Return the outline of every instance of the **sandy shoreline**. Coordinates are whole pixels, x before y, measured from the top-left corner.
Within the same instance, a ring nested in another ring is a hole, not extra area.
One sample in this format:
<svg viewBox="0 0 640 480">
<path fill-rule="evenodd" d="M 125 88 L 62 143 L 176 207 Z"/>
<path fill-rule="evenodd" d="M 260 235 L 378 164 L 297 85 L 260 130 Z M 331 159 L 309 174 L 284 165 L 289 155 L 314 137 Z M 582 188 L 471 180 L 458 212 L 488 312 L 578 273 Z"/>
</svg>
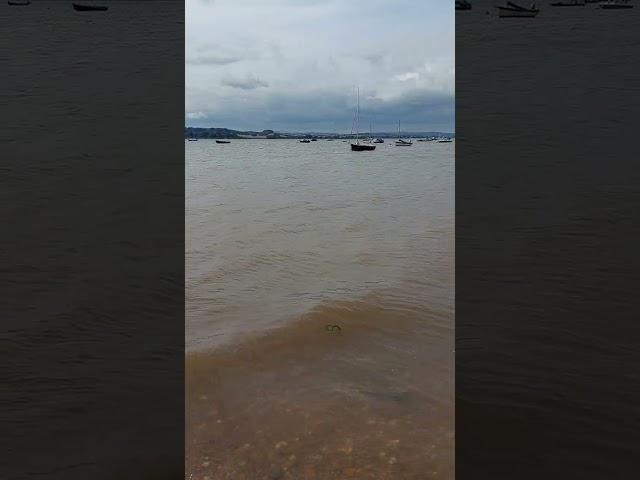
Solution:
<svg viewBox="0 0 640 480">
<path fill-rule="evenodd" d="M 232 347 L 208 353 L 191 353 L 186 356 L 187 389 L 186 472 L 189 479 L 332 479 L 347 478 L 396 479 L 453 478 L 454 423 L 453 374 L 452 330 L 445 330 L 429 343 L 422 337 L 416 323 L 424 323 L 424 312 L 375 307 L 365 302 L 342 302 L 319 308 L 290 325 Z M 339 334 L 326 331 L 328 317 L 343 328 Z"/>
</svg>

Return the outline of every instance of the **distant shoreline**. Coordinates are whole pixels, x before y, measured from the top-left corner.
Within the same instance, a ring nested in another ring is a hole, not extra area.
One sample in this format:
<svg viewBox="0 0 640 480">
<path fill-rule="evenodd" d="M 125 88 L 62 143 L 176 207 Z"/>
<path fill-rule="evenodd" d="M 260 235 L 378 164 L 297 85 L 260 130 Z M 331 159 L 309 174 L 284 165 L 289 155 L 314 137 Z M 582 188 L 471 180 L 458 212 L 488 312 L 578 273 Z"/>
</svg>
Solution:
<svg viewBox="0 0 640 480">
<path fill-rule="evenodd" d="M 264 130 L 260 132 L 254 131 L 241 131 L 222 128 L 185 127 L 184 138 L 211 139 L 301 139 L 305 138 L 326 139 L 352 139 L 356 138 L 356 134 L 316 133 L 277 132 L 272 130 Z M 455 134 L 450 132 L 432 132 L 401 132 L 401 137 L 418 138 L 427 138 L 431 137 L 438 138 L 455 138 Z M 398 132 L 374 132 L 370 135 L 374 138 L 397 138 Z M 369 132 L 360 132 L 360 138 L 365 138 L 369 136 Z"/>
</svg>

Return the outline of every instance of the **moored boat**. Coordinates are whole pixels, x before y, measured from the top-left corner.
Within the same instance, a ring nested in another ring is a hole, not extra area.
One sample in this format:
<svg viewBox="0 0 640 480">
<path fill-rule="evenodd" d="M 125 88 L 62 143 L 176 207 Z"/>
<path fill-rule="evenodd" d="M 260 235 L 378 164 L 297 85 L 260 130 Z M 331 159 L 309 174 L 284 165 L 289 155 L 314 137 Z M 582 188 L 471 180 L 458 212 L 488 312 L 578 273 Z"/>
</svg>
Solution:
<svg viewBox="0 0 640 480">
<path fill-rule="evenodd" d="M 628 9 L 633 8 L 633 4 L 632 4 L 627 0 L 609 0 L 599 4 L 600 9 Z"/>
<path fill-rule="evenodd" d="M 82 4 L 72 3 L 74 10 L 79 11 L 104 11 L 108 10 L 108 6 L 92 5 Z"/>
<path fill-rule="evenodd" d="M 531 18 L 536 17 L 540 10 L 536 7 L 535 3 L 528 7 L 523 7 L 514 3 L 509 1 L 505 6 L 497 6 L 496 8 L 498 9 L 500 18 Z"/>
<path fill-rule="evenodd" d="M 230 141 L 226 140 L 216 140 L 216 143 L 219 144 L 227 144 L 231 143 Z"/>
<path fill-rule="evenodd" d="M 357 101 L 356 124 L 356 143 L 351 143 L 350 145 L 352 151 L 370 151 L 375 150 L 376 146 L 375 145 L 367 144 L 360 143 L 359 138 L 359 87 L 357 93 Z"/>
<path fill-rule="evenodd" d="M 31 4 L 30 0 L 8 0 L 8 5 L 11 6 L 27 6 Z"/>
<path fill-rule="evenodd" d="M 374 145 L 362 144 L 358 143 L 354 144 L 352 142 L 351 146 L 351 150 L 354 151 L 370 151 L 375 150 L 376 146 Z"/>
<path fill-rule="evenodd" d="M 308 139 L 302 139 L 298 142 L 303 143 L 309 143 L 312 142 Z"/>
<path fill-rule="evenodd" d="M 404 140 L 400 137 L 400 120 L 398 123 L 398 138 L 395 142 L 395 145 L 398 146 L 411 146 L 413 142 Z"/>
</svg>

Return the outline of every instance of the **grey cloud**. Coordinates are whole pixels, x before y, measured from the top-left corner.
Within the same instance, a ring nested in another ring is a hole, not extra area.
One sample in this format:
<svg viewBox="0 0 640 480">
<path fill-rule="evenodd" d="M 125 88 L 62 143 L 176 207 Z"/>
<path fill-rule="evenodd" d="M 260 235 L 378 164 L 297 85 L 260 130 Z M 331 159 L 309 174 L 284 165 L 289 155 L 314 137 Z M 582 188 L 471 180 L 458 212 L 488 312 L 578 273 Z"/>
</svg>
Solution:
<svg viewBox="0 0 640 480">
<path fill-rule="evenodd" d="M 227 77 L 221 81 L 222 85 L 245 90 L 251 90 L 262 87 L 267 87 L 268 83 L 263 81 L 256 77 L 251 75 L 248 75 L 243 78 L 237 78 Z"/>
<path fill-rule="evenodd" d="M 198 65 L 225 65 L 241 61 L 242 60 L 240 57 L 231 55 L 209 54 L 203 54 L 187 59 L 187 64 Z"/>
<path fill-rule="evenodd" d="M 315 90 L 310 92 L 298 93 L 273 92 L 253 101 L 249 107 L 240 99 L 228 100 L 205 116 L 191 117 L 189 124 L 193 126 L 226 126 L 230 128 L 261 130 L 267 128 L 290 131 L 319 131 L 349 133 L 353 122 L 354 114 L 354 100 L 349 92 L 340 92 L 329 90 Z M 394 131 L 397 127 L 397 121 L 401 119 L 404 130 L 431 130 L 454 131 L 455 117 L 455 102 L 452 94 L 438 93 L 424 89 L 414 89 L 392 100 L 376 99 L 374 96 L 361 104 L 361 128 L 368 129 L 369 122 L 373 122 L 373 128 L 378 131 Z M 247 124 L 248 119 L 253 123 Z"/>
<path fill-rule="evenodd" d="M 365 55 L 365 57 L 364 58 L 374 65 L 380 65 L 384 59 L 384 55 L 380 53 L 370 53 L 372 54 Z"/>
</svg>

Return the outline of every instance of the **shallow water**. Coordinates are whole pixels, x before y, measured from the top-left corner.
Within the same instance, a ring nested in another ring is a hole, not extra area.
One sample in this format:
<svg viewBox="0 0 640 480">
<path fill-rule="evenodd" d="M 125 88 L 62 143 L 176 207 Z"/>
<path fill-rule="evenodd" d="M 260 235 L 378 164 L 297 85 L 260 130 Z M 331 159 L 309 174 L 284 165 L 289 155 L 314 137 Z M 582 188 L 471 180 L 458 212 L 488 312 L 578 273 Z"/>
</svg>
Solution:
<svg viewBox="0 0 640 480">
<path fill-rule="evenodd" d="M 454 188 L 454 145 L 422 142 L 400 149 L 387 142 L 372 152 L 351 152 L 347 143 L 320 141 L 305 145 L 294 141 L 235 140 L 225 146 L 202 140 L 186 143 L 186 204 L 187 402 L 187 473 L 197 478 L 426 478 L 453 478 L 454 438 L 453 412 Z M 340 331 L 330 331 L 326 325 L 339 325 Z"/>
</svg>

